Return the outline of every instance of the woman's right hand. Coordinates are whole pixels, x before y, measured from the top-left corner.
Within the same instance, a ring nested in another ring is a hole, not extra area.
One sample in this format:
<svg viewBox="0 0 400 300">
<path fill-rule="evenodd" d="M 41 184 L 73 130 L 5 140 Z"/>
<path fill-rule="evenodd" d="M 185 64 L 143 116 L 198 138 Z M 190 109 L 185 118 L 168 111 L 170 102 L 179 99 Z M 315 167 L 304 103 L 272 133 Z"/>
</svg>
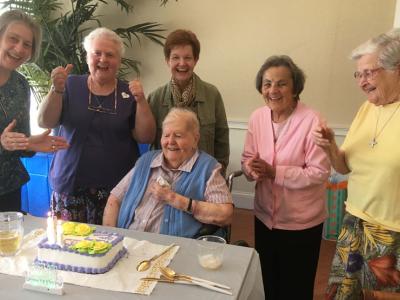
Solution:
<svg viewBox="0 0 400 300">
<path fill-rule="evenodd" d="M 28 146 L 28 138 L 24 135 L 26 134 L 15 132 L 13 131 L 16 125 L 16 120 L 14 119 L 4 130 L 2 133 L 0 138 L 2 147 L 7 150 L 10 151 L 22 150 L 26 150 Z"/>
<path fill-rule="evenodd" d="M 260 157 L 258 152 L 254 156 L 247 160 L 244 164 L 248 174 L 252 179 L 256 181 L 260 181 L 266 178 L 274 179 L 275 177 L 275 168 L 262 159 Z"/>
<path fill-rule="evenodd" d="M 325 151 L 329 151 L 330 147 L 335 143 L 334 136 L 335 136 L 333 130 L 323 125 L 318 125 L 312 132 L 314 143 L 324 149 Z"/>
<path fill-rule="evenodd" d="M 65 88 L 65 83 L 69 74 L 72 70 L 73 69 L 73 65 L 68 63 L 66 67 L 59 66 L 52 70 L 51 75 L 51 80 L 55 90 L 57 93 L 62 94 Z"/>
</svg>

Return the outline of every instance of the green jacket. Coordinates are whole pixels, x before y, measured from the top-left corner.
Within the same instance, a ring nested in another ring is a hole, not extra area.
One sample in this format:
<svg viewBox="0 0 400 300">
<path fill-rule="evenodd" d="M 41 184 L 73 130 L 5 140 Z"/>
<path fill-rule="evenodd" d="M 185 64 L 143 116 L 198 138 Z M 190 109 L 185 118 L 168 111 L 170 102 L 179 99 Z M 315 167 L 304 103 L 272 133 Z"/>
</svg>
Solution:
<svg viewBox="0 0 400 300">
<path fill-rule="evenodd" d="M 230 153 L 229 144 L 229 130 L 224 106 L 222 98 L 216 87 L 208 83 L 203 81 L 196 75 L 194 75 L 195 85 L 195 108 L 194 112 L 197 114 L 200 124 L 200 134 L 199 149 L 204 151 L 215 158 L 218 162 L 222 164 L 224 172 L 228 166 Z M 161 149 L 160 141 L 162 132 L 162 123 L 165 117 L 171 108 L 176 107 L 172 95 L 170 82 L 152 92 L 149 96 L 149 103 L 156 121 L 157 129 L 156 138 L 152 149 Z"/>
</svg>

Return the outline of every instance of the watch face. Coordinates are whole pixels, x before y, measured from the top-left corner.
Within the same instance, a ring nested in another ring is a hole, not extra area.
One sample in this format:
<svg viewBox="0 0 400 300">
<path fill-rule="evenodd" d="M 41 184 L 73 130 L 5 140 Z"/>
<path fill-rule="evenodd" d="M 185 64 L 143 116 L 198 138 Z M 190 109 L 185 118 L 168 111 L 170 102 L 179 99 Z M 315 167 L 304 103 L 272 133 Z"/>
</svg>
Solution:
<svg viewBox="0 0 400 300">
<path fill-rule="evenodd" d="M 189 198 L 188 206 L 186 211 L 191 214 L 192 214 L 192 200 L 193 202 L 192 198 Z"/>
</svg>

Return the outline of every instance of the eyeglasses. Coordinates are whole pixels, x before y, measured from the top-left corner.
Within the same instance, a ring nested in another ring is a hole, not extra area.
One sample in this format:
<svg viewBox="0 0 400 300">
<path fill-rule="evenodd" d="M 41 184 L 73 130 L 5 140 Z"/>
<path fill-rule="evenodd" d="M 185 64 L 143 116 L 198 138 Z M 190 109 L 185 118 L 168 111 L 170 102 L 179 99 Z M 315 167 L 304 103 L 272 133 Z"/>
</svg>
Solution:
<svg viewBox="0 0 400 300">
<path fill-rule="evenodd" d="M 113 105 L 110 106 L 112 107 L 103 107 L 103 101 L 99 101 L 98 97 L 95 94 L 94 97 L 98 103 L 96 104 L 92 103 L 92 98 L 91 83 L 91 79 L 89 82 L 89 91 L 88 106 L 88 110 L 91 110 L 96 112 L 109 114 L 116 115 L 117 113 L 117 102 L 118 104 L 117 97 L 117 81 L 115 85 L 114 94 Z"/>
<path fill-rule="evenodd" d="M 384 68 L 382 67 L 378 67 L 373 69 L 368 69 L 361 71 L 363 72 L 355 71 L 353 75 L 356 80 L 360 80 L 363 78 L 365 78 L 367 80 L 369 80 L 375 77 L 377 72 L 382 69 Z"/>
</svg>

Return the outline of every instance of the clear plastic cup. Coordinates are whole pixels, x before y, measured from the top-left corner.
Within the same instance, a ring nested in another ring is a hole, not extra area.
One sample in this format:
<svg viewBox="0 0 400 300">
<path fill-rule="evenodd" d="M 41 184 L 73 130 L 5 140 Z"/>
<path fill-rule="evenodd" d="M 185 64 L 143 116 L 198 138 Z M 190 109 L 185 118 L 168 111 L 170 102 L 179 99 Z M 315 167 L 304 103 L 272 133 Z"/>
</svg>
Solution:
<svg viewBox="0 0 400 300">
<path fill-rule="evenodd" d="M 198 261 L 202 267 L 207 269 L 214 270 L 220 268 L 223 262 L 223 252 L 225 247 L 226 241 L 222 237 L 210 235 L 200 236 L 202 237 L 197 238 Z"/>
<path fill-rule="evenodd" d="M 17 254 L 21 247 L 24 232 L 23 223 L 23 214 L 19 212 L 0 212 L 0 256 L 13 256 Z"/>
</svg>

